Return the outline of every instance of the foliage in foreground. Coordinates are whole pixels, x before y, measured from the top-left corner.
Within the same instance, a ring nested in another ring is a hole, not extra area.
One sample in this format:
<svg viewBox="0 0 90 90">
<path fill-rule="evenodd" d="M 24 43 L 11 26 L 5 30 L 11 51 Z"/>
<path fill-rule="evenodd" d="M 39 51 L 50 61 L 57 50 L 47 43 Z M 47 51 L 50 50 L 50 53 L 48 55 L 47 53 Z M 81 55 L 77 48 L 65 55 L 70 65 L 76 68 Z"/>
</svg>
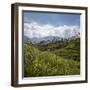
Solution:
<svg viewBox="0 0 90 90">
<path fill-rule="evenodd" d="M 74 60 L 70 60 L 62 58 L 63 57 L 58 56 L 55 54 L 51 52 L 47 51 L 41 51 L 34 47 L 29 44 L 24 44 L 24 76 L 27 77 L 32 77 L 45 76 L 49 76 L 64 75 L 79 75 L 80 73 L 80 62 Z"/>
</svg>

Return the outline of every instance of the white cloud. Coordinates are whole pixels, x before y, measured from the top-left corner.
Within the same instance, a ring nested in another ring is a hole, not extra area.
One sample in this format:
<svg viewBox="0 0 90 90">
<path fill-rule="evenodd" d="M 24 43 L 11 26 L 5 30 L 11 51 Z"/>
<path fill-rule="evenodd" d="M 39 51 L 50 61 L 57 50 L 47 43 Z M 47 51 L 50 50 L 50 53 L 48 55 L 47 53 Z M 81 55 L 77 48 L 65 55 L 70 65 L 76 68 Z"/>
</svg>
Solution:
<svg viewBox="0 0 90 90">
<path fill-rule="evenodd" d="M 55 26 L 47 24 L 45 25 L 41 25 L 36 22 L 32 22 L 30 23 L 24 23 L 24 36 L 28 36 L 26 37 L 31 38 L 37 37 L 35 38 L 41 38 L 49 36 L 56 36 L 66 38 L 68 38 L 76 35 L 80 32 L 79 27 L 80 26 L 70 26 L 66 25 L 62 26 Z"/>
</svg>

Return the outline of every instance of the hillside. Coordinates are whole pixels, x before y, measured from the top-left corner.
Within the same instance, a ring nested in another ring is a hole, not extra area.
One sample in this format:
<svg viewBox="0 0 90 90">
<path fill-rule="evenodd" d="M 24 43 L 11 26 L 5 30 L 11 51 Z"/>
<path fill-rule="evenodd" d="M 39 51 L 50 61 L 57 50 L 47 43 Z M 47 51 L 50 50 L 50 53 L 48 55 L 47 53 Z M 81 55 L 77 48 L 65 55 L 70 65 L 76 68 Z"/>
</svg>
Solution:
<svg viewBox="0 0 90 90">
<path fill-rule="evenodd" d="M 78 61 L 80 61 L 80 38 L 73 38 L 75 39 L 71 38 L 73 39 L 66 39 L 56 40 L 48 41 L 48 43 L 44 41 L 39 42 L 41 43 L 34 44 L 30 44 L 33 46 L 37 48 L 41 51 L 48 51 L 53 53 L 57 55 L 58 56 L 60 56 L 67 59 L 72 59 Z"/>
<path fill-rule="evenodd" d="M 68 40 L 61 40 L 59 41 L 55 40 L 55 41 L 53 40 L 47 43 L 43 42 L 43 41 L 39 43 L 35 44 L 24 43 L 24 76 L 27 77 L 33 77 L 44 76 L 48 76 L 65 75 L 79 75 L 80 73 L 80 63 L 79 59 L 80 53 L 79 55 L 80 47 L 80 39 L 78 38 L 74 39 Z"/>
</svg>

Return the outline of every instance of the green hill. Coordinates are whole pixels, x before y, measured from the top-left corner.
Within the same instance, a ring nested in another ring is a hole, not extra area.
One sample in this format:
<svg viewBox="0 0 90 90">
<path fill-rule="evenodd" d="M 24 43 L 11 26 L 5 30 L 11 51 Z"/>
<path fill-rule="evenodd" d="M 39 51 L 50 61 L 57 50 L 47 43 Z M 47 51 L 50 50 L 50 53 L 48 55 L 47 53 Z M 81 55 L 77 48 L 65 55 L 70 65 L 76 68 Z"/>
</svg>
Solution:
<svg viewBox="0 0 90 90">
<path fill-rule="evenodd" d="M 53 41 L 49 43 L 44 45 L 44 44 L 41 43 L 33 45 L 26 43 L 24 45 L 24 76 L 27 77 L 32 77 L 47 76 L 65 75 L 76 75 L 80 74 L 80 63 L 78 58 L 78 60 L 74 60 L 72 56 L 75 56 L 75 55 L 79 57 L 77 53 L 77 52 L 79 53 L 78 47 L 79 48 L 77 44 L 77 46 L 77 47 L 75 46 L 77 40 L 77 43 L 78 43 L 78 39 L 75 41 L 76 42 L 69 40 L 71 41 L 59 41 L 53 42 Z M 71 55 L 71 57 L 69 60 L 69 56 Z M 73 48 L 74 46 L 75 48 Z M 71 52 L 70 50 L 71 48 Z M 72 55 L 70 54 L 72 53 Z"/>
<path fill-rule="evenodd" d="M 37 48 L 41 51 L 48 51 L 53 53 L 57 55 L 58 56 L 60 56 L 67 59 L 72 59 L 78 61 L 80 61 L 80 38 L 76 38 L 72 39 L 67 39 L 63 40 L 63 39 L 59 41 L 52 41 L 46 44 L 42 44 L 45 42 L 43 42 L 36 44 L 31 45 Z"/>
</svg>

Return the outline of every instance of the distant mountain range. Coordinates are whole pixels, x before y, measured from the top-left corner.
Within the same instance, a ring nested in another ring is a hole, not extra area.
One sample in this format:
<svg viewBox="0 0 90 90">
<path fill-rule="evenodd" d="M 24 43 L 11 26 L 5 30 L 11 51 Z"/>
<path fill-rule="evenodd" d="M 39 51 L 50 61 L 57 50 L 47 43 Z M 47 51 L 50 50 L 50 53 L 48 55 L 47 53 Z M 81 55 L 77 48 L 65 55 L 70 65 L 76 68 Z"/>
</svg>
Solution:
<svg viewBox="0 0 90 90">
<path fill-rule="evenodd" d="M 43 41 L 45 43 L 47 43 L 53 40 L 54 41 L 65 39 L 74 39 L 80 37 L 80 36 L 79 32 L 77 35 L 67 38 L 63 38 L 62 36 L 62 38 L 57 36 L 50 36 L 39 38 L 34 37 L 36 38 L 30 38 L 26 36 L 24 36 L 24 42 L 29 42 L 30 44 L 30 42 L 34 44 L 35 43 L 39 43 Z"/>
</svg>

